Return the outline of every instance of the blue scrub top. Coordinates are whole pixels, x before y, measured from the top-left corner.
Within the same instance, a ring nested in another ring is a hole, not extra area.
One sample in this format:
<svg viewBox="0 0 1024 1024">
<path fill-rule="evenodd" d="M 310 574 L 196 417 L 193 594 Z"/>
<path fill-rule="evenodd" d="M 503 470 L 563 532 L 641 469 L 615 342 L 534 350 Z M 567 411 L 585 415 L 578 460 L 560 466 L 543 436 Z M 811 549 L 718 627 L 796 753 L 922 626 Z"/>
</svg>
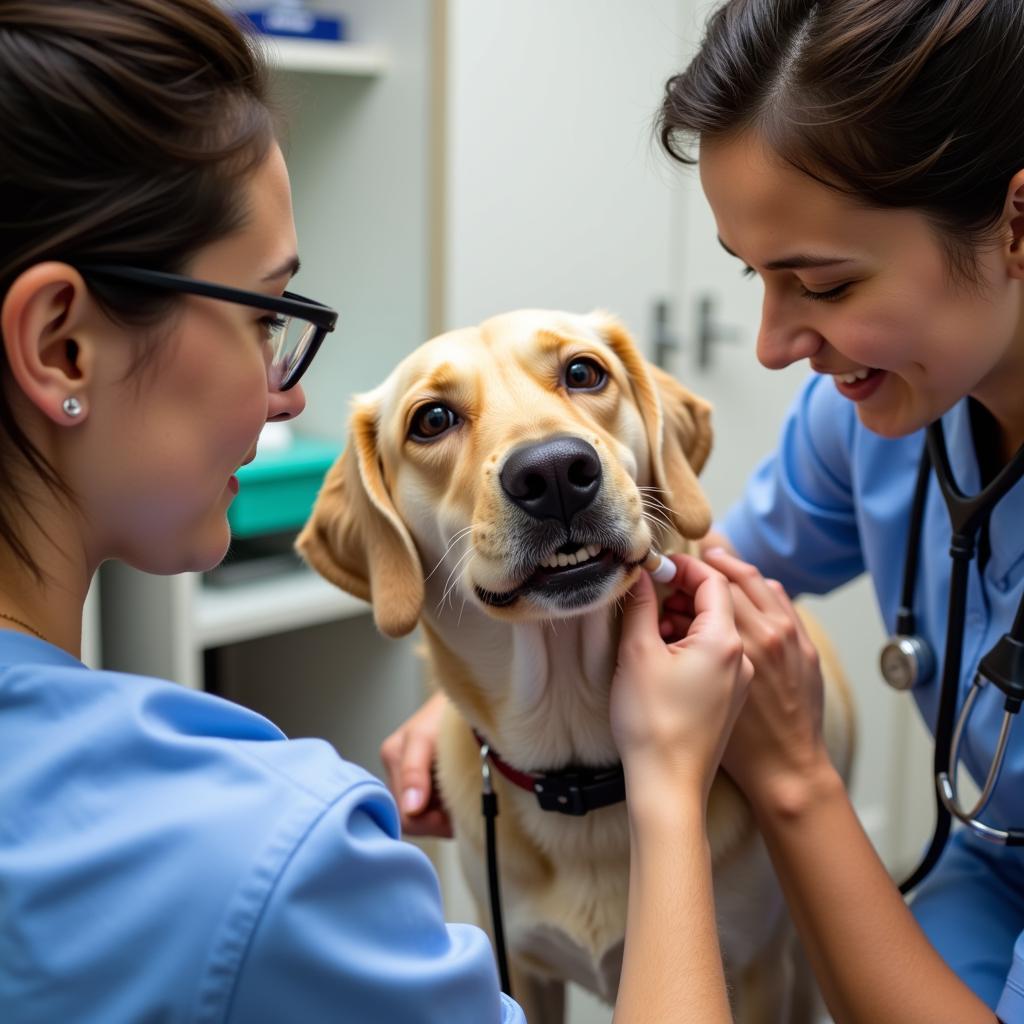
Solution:
<svg viewBox="0 0 1024 1024">
<path fill-rule="evenodd" d="M 471 925 L 445 925 L 437 877 L 423 852 L 399 839 L 398 813 L 384 785 L 318 740 L 289 740 L 263 717 L 221 699 L 155 679 L 87 669 L 70 655 L 36 638 L 0 629 L 0 1019 L 7 1024 L 182 1022 L 466 1022 L 523 1022 L 522 1010 L 500 993 L 491 947 L 484 933 Z"/>
<path fill-rule="evenodd" d="M 800 390 L 786 419 L 779 447 L 757 467 L 740 502 L 730 510 L 721 526 L 742 557 L 782 583 L 790 594 L 828 592 L 867 570 L 871 577 L 886 630 L 893 631 L 900 594 L 915 480 L 925 432 L 890 440 L 871 433 L 859 422 L 853 404 L 840 395 L 830 378 L 813 375 Z M 954 856 L 946 855 L 913 904 L 935 945 L 989 1004 L 995 1006 L 1011 967 L 1013 938 L 1024 929 L 1024 854 L 957 835 Z M 990 519 L 991 555 L 983 572 L 971 565 L 959 696 L 962 702 L 981 656 L 1010 628 L 1024 587 L 1024 484 L 1021 480 L 999 503 Z M 940 664 L 944 650 L 951 564 L 949 553 L 951 530 L 947 510 L 933 473 L 926 502 L 914 609 L 919 633 L 928 639 Z M 1004 770 L 984 819 L 995 825 L 1024 828 L 1024 736 L 1018 723 L 1010 739 Z M 985 779 L 1003 714 L 1002 693 L 990 686 L 977 700 L 963 748 L 963 761 L 975 779 Z M 977 493 L 980 479 L 966 398 L 942 418 L 955 479 L 966 494 Z M 999 922 L 981 921 L 992 939 L 964 933 L 964 921 L 957 916 L 972 892 L 942 874 L 944 863 L 952 873 L 959 857 L 965 865 L 985 859 L 986 870 L 970 872 L 973 884 L 994 887 L 1000 897 L 991 902 Z M 933 679 L 916 687 L 912 693 L 926 722 L 934 733 L 941 668 Z M 1024 965 L 1016 961 L 1007 993 L 1024 989 Z M 993 944 L 984 972 L 975 967 L 978 942 Z M 1006 1020 L 1024 1021 L 1018 1004 Z M 990 859 L 998 859 L 999 871 L 988 870 Z"/>
</svg>

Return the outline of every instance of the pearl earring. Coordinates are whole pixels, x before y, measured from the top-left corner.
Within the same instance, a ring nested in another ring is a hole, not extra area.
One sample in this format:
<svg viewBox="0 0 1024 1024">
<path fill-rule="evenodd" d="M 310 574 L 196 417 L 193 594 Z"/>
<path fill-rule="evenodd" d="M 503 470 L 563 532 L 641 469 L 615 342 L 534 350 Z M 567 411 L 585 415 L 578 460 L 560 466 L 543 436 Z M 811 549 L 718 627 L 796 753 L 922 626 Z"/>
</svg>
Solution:
<svg viewBox="0 0 1024 1024">
<path fill-rule="evenodd" d="M 81 413 L 83 408 L 79 399 L 73 396 L 69 396 L 63 401 L 62 406 L 63 410 L 68 417 L 77 418 Z"/>
</svg>

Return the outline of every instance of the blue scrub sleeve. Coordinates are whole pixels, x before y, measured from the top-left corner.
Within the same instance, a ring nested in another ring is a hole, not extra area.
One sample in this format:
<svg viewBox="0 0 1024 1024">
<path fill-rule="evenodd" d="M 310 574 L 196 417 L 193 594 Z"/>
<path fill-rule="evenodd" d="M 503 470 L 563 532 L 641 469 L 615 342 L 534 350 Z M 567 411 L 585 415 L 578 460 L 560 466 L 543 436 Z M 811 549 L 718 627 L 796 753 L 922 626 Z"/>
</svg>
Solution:
<svg viewBox="0 0 1024 1024">
<path fill-rule="evenodd" d="M 1005 1024 L 1024 1024 L 1024 933 L 1016 939 L 1012 966 L 996 1010 L 997 1018 Z"/>
<path fill-rule="evenodd" d="M 427 857 L 415 846 L 396 839 L 397 821 L 393 805 L 383 786 L 367 783 L 352 787 L 317 819 L 283 868 L 264 907 L 244 959 L 226 1020 L 240 1024 L 289 1021 L 320 1022 L 402 1022 L 406 1024 L 526 1024 L 520 1007 L 500 993 L 493 953 L 485 933 L 474 926 L 444 923 L 438 879 Z"/>
<path fill-rule="evenodd" d="M 957 827 L 935 869 L 912 895 L 910 909 L 934 948 L 973 992 L 990 1007 L 995 1007 L 1005 986 L 1014 984 L 1012 949 L 1024 922 L 1024 904 L 1015 875 L 1019 877 L 1020 859 L 1016 854 L 973 835 L 969 829 Z M 1022 982 L 1022 974 L 1016 973 L 1017 986 Z M 1024 1016 L 1018 1015 L 1013 1020 L 1024 1023 Z"/>
<path fill-rule="evenodd" d="M 831 381 L 816 374 L 804 384 L 787 414 L 777 449 L 757 466 L 740 501 L 732 507 L 719 525 L 743 559 L 755 565 L 767 577 L 778 579 L 792 597 L 801 593 L 825 593 L 863 573 L 864 565 L 852 480 L 851 457 L 857 418 L 851 404 L 838 395 Z"/>
</svg>

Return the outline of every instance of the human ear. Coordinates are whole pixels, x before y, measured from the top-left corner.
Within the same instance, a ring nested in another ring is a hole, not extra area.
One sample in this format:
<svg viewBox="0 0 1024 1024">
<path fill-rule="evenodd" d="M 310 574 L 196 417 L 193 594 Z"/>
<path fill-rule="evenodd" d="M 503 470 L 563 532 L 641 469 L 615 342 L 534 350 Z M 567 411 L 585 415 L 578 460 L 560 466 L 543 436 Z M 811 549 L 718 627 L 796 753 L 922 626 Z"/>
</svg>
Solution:
<svg viewBox="0 0 1024 1024">
<path fill-rule="evenodd" d="M 93 348 L 86 338 L 92 336 L 88 328 L 96 310 L 81 275 L 71 266 L 56 262 L 35 264 L 17 277 L 8 290 L 0 310 L 0 331 L 8 362 L 15 381 L 26 398 L 52 421 L 64 425 L 83 420 L 88 412 L 87 392 L 90 382 Z"/>
<path fill-rule="evenodd" d="M 1004 210 L 1004 220 L 1009 229 L 1010 241 L 1008 252 L 1008 269 L 1012 277 L 1024 279 L 1024 170 L 1020 170 L 1011 180 L 1007 192 L 1006 204 Z"/>
</svg>

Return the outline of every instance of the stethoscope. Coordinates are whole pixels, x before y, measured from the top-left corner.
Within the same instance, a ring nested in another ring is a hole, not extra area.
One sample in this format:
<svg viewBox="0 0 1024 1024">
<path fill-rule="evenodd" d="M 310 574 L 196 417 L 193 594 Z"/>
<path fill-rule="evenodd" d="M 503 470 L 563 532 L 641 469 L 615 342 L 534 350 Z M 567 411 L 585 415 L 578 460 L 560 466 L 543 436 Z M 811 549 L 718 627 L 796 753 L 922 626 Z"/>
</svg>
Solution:
<svg viewBox="0 0 1024 1024">
<path fill-rule="evenodd" d="M 1024 846 L 1024 830 L 994 828 L 980 820 L 998 782 L 1013 721 L 1024 701 L 1024 595 L 1020 602 L 1011 629 L 981 658 L 958 720 L 956 714 L 964 635 L 969 568 L 974 555 L 977 535 L 1000 499 L 1024 476 L 1024 446 L 992 481 L 974 497 L 965 496 L 955 482 L 940 420 L 927 427 L 926 442 L 919 466 L 913 502 L 896 631 L 881 650 L 880 665 L 883 678 L 897 690 L 906 690 L 929 679 L 936 670 L 936 659 L 925 637 L 917 635 L 913 609 L 918 561 L 929 478 L 932 467 L 946 504 L 952 527 L 950 551 L 952 564 L 945 650 L 942 664 L 940 697 L 935 733 L 934 770 L 937 816 L 931 844 L 916 869 L 899 887 L 905 895 L 924 879 L 935 865 L 947 841 L 953 815 L 985 840 L 1009 846 Z M 957 771 L 961 742 L 979 694 L 991 682 L 1005 694 L 1003 718 L 992 763 L 978 799 L 971 808 L 962 808 L 957 792 Z"/>
</svg>

